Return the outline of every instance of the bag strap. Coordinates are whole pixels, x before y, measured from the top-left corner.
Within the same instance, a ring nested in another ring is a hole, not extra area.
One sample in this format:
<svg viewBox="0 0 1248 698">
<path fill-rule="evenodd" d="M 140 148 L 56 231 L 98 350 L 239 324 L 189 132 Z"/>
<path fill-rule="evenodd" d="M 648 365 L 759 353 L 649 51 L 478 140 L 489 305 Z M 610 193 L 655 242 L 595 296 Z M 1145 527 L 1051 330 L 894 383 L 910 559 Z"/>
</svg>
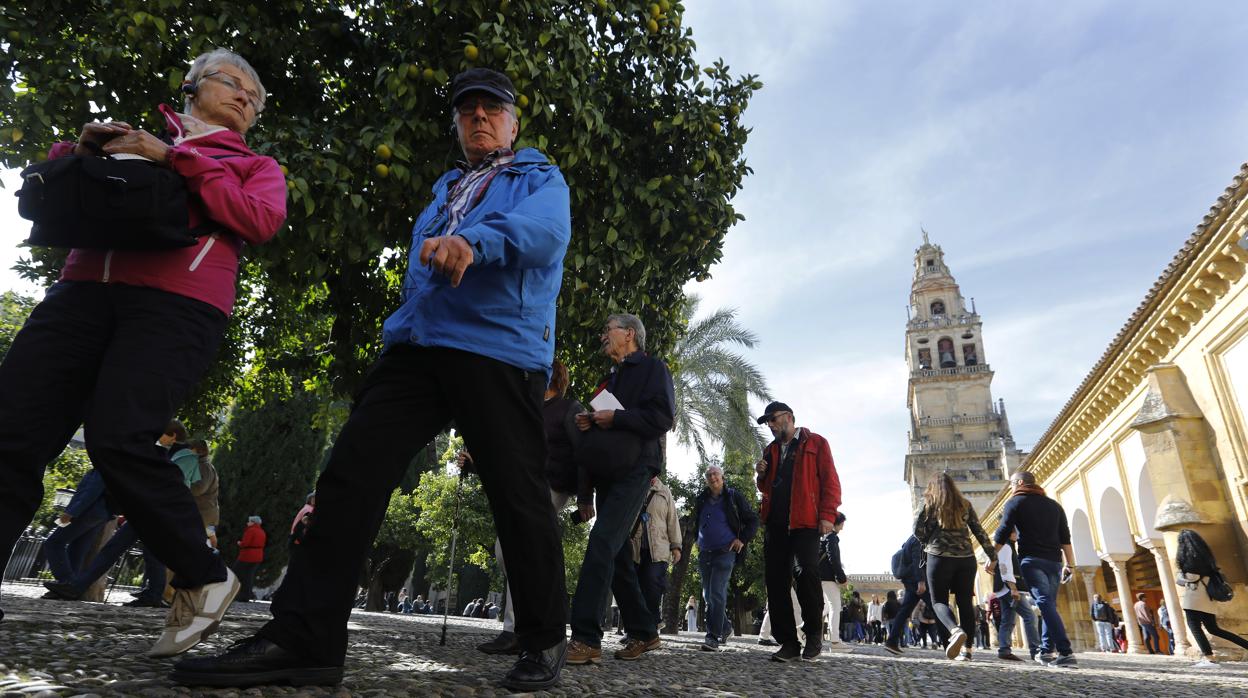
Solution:
<svg viewBox="0 0 1248 698">
<path fill-rule="evenodd" d="M 642 522 L 642 518 L 648 508 L 649 505 L 657 490 L 651 489 L 638 515 L 638 517 L 630 533 L 629 537 L 630 539 L 637 534 L 636 533 Z"/>
</svg>

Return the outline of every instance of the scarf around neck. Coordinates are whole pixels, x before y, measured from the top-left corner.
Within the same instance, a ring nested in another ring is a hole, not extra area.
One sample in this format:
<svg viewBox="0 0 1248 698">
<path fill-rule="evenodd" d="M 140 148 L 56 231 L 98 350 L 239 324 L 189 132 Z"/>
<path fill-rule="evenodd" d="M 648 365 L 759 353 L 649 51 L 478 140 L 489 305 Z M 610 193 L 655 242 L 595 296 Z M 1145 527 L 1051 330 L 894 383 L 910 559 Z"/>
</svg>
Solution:
<svg viewBox="0 0 1248 698">
<path fill-rule="evenodd" d="M 1042 487 L 1038 485 L 1019 484 L 1014 487 L 1012 496 L 1037 495 L 1045 496 L 1045 491 Z"/>
</svg>

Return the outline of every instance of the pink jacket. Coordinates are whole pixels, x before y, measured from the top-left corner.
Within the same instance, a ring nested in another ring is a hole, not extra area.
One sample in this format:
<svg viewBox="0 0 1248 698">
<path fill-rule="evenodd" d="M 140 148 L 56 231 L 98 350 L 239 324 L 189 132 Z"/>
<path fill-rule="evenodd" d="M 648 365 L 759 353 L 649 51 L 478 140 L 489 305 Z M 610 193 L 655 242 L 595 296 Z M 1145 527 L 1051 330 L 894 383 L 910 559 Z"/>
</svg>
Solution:
<svg viewBox="0 0 1248 698">
<path fill-rule="evenodd" d="M 235 299 L 235 283 L 242 244 L 263 244 L 276 234 L 286 218 L 286 182 L 276 160 L 250 152 L 241 134 L 225 129 L 185 138 L 174 147 L 170 161 L 174 170 L 185 178 L 189 196 L 189 221 L 192 228 L 205 224 L 219 228 L 218 232 L 201 237 L 196 245 L 179 249 L 146 251 L 72 249 L 62 272 L 61 280 L 115 283 L 154 288 L 207 302 L 229 316 Z M 173 134 L 183 134 L 182 123 L 170 107 L 160 105 Z M 76 143 L 62 142 L 53 145 L 48 157 L 62 157 L 71 154 Z"/>
</svg>

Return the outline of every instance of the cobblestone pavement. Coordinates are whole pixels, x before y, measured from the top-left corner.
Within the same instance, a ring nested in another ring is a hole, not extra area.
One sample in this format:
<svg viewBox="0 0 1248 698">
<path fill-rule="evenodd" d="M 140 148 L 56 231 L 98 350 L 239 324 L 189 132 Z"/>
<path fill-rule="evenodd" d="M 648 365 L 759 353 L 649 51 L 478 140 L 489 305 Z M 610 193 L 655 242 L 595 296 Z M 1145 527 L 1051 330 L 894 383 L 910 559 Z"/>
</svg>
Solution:
<svg viewBox="0 0 1248 698">
<path fill-rule="evenodd" d="M 161 610 L 121 608 L 119 593 L 107 604 L 51 601 L 37 598 L 42 589 L 6 584 L 2 600 L 7 616 L 0 624 L 0 695 L 181 696 L 185 695 L 248 696 L 320 695 L 325 696 L 480 696 L 508 694 L 496 682 L 510 665 L 510 659 L 479 654 L 473 646 L 497 634 L 499 622 L 452 617 L 446 646 L 439 646 L 441 617 L 354 612 L 345 682 L 337 689 L 270 687 L 233 691 L 209 691 L 172 685 L 165 677 L 172 661 L 144 657 L 162 622 Z M 1028 663 L 1005 663 L 984 651 L 971 663 L 952 663 L 934 650 L 914 650 L 895 658 L 875 647 L 854 646 L 849 652 L 827 653 L 817 661 L 781 665 L 767 660 L 768 647 L 758 646 L 754 637 L 735 638 L 721 653 L 699 652 L 697 635 L 685 633 L 663 637 L 663 647 L 634 663 L 610 659 L 617 637 L 608 635 L 600 667 L 566 667 L 560 687 L 546 695 L 715 696 L 1028 696 L 1248 696 L 1248 664 L 1230 662 L 1214 670 L 1192 669 L 1190 661 L 1169 657 L 1080 654 L 1078 669 L 1051 669 Z M 266 604 L 235 604 L 218 634 L 194 651 L 218 650 L 257 629 L 268 616 Z"/>
</svg>

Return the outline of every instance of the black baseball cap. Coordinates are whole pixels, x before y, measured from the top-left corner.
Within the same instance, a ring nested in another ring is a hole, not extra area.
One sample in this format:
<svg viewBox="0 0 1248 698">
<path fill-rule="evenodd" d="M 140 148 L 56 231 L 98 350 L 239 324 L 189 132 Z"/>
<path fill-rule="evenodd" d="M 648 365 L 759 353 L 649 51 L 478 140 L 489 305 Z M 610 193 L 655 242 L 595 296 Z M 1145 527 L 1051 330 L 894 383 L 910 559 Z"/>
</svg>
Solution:
<svg viewBox="0 0 1248 698">
<path fill-rule="evenodd" d="M 778 401 L 774 401 L 766 406 L 764 414 L 756 419 L 758 424 L 763 424 L 768 421 L 775 414 L 779 412 L 787 412 L 791 413 L 794 411 L 786 404 Z"/>
<path fill-rule="evenodd" d="M 477 91 L 485 92 L 494 96 L 505 102 L 514 104 L 516 91 L 511 81 L 505 74 L 486 68 L 473 68 L 460 73 L 453 78 L 451 88 L 451 106 L 456 106 L 464 95 L 470 92 Z"/>
</svg>

